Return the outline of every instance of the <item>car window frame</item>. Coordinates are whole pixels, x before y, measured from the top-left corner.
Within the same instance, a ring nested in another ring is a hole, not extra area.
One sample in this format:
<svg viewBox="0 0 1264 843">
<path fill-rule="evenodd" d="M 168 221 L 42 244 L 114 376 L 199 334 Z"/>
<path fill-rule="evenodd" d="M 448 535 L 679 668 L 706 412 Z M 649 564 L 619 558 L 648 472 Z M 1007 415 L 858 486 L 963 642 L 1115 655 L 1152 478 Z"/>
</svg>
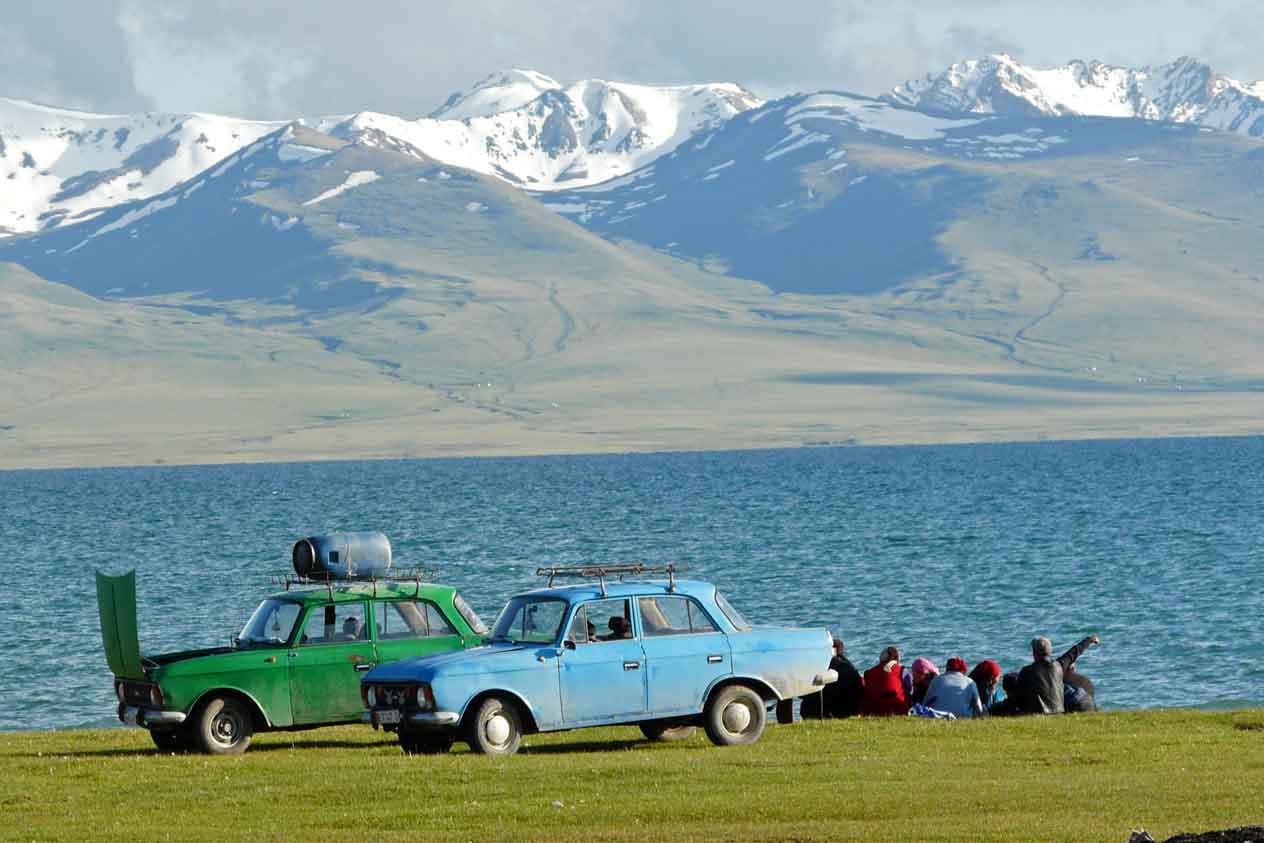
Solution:
<svg viewBox="0 0 1264 843">
<path fill-rule="evenodd" d="M 357 605 L 361 606 L 362 628 L 370 622 L 369 600 L 362 598 L 361 599 L 341 601 L 328 601 L 321 603 L 308 605 L 301 623 L 296 625 L 292 647 L 323 647 L 333 645 L 351 645 L 374 644 L 373 630 L 366 635 L 347 640 L 340 639 L 315 641 L 305 641 L 304 636 L 309 622 L 318 612 L 323 614 L 330 606 L 334 608 L 336 617 L 340 609 Z"/>
<path fill-rule="evenodd" d="M 689 619 L 690 627 L 688 631 L 678 632 L 662 632 L 650 633 L 644 622 L 644 616 L 638 618 L 642 637 L 647 638 L 665 638 L 682 637 L 688 635 L 707 635 L 723 633 L 723 629 L 697 598 L 691 595 L 674 593 L 670 594 L 637 595 L 637 613 L 639 617 L 642 611 L 640 604 L 640 600 L 677 599 L 686 601 L 686 609 Z M 693 626 L 693 613 L 694 609 L 701 610 L 702 615 L 711 625 L 712 629 L 694 631 Z"/>
<path fill-rule="evenodd" d="M 569 642 L 576 645 L 583 644 L 608 644 L 636 640 L 640 638 L 637 621 L 631 616 L 638 614 L 631 610 L 630 600 L 638 599 L 633 596 L 626 595 L 621 597 L 601 597 L 586 599 L 579 602 L 572 603 L 572 608 L 567 620 L 563 625 L 565 632 L 563 642 Z M 587 623 L 587 614 L 586 607 L 591 604 L 616 601 L 621 599 L 625 605 L 625 616 L 631 625 L 631 636 L 626 636 L 622 638 L 601 638 L 597 636 L 588 636 L 585 642 L 574 641 L 571 637 L 571 630 L 575 620 L 580 612 L 584 612 Z"/>
</svg>

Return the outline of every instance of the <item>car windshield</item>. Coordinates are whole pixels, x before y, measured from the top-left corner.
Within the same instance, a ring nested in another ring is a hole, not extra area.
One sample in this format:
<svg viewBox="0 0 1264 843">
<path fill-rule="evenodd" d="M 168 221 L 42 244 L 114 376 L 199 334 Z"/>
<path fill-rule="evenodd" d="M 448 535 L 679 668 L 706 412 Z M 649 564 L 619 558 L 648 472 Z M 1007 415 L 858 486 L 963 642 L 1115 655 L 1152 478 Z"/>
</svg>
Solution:
<svg viewBox="0 0 1264 843">
<path fill-rule="evenodd" d="M 498 618 L 491 637 L 492 641 L 510 641 L 514 643 L 553 643 L 557 638 L 568 604 L 560 598 L 515 597 L 509 601 Z"/>
<path fill-rule="evenodd" d="M 241 646 L 285 644 L 290 638 L 300 612 L 300 604 L 292 601 L 271 598 L 262 602 L 256 609 L 238 636 L 238 644 Z"/>
</svg>

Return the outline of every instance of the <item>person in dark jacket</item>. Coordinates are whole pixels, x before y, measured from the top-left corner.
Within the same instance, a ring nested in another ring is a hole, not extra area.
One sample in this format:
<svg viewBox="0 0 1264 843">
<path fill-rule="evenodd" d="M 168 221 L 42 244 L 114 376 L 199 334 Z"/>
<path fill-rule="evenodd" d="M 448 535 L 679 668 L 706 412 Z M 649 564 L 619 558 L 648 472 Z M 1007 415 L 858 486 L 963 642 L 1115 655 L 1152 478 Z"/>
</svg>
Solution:
<svg viewBox="0 0 1264 843">
<path fill-rule="evenodd" d="M 1015 672 L 1005 673 L 1002 678 L 1001 683 L 1004 694 L 1003 698 L 992 703 L 988 708 L 989 714 L 993 716 L 1014 716 L 1022 713 L 1019 707 L 1017 698 L 1018 678 L 1019 674 Z"/>
<path fill-rule="evenodd" d="M 1025 714 L 1060 714 L 1065 712 L 1064 673 L 1088 648 L 1099 643 L 1097 635 L 1090 635 L 1072 647 L 1057 659 L 1052 659 L 1052 645 L 1048 638 L 1040 637 L 1032 640 L 1033 662 L 1022 669 L 1019 674 L 1017 692 L 1018 705 Z"/>
<path fill-rule="evenodd" d="M 845 655 L 845 645 L 842 639 L 834 638 L 834 653 L 829 666 L 838 673 L 838 680 L 825 686 L 821 692 L 802 697 L 800 707 L 800 716 L 806 718 L 844 718 L 854 716 L 859 713 L 861 696 L 863 692 L 863 680 L 859 672 Z"/>
</svg>

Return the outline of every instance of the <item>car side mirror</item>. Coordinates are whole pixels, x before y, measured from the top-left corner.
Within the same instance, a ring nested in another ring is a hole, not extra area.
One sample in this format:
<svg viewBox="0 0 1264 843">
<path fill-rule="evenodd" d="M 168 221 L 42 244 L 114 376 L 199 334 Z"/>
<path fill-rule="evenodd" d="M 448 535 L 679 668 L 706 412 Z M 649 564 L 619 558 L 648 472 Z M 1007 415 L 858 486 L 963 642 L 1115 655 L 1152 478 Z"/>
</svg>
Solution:
<svg viewBox="0 0 1264 843">
<path fill-rule="evenodd" d="M 572 640 L 568 638 L 564 640 L 563 645 L 565 649 L 574 650 L 576 649 L 576 643 Z"/>
</svg>

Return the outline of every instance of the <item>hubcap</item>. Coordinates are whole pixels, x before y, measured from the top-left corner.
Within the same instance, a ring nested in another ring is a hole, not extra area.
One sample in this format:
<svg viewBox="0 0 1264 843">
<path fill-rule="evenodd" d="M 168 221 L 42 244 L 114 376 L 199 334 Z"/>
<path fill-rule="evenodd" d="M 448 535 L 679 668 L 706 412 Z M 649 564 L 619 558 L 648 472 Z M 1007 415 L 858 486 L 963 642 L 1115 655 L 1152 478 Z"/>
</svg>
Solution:
<svg viewBox="0 0 1264 843">
<path fill-rule="evenodd" d="M 228 745 L 233 744 L 238 738 L 240 731 L 240 725 L 236 717 L 222 713 L 217 715 L 213 723 L 213 733 L 218 742 Z"/>
<path fill-rule="evenodd" d="M 743 733 L 750 724 L 752 718 L 750 710 L 743 703 L 733 702 L 726 706 L 721 719 L 726 729 L 733 733 Z"/>
<path fill-rule="evenodd" d="M 508 719 L 500 713 L 490 716 L 486 722 L 484 729 L 485 735 L 489 742 L 495 745 L 502 745 L 506 743 L 510 736 L 511 728 Z"/>
</svg>

